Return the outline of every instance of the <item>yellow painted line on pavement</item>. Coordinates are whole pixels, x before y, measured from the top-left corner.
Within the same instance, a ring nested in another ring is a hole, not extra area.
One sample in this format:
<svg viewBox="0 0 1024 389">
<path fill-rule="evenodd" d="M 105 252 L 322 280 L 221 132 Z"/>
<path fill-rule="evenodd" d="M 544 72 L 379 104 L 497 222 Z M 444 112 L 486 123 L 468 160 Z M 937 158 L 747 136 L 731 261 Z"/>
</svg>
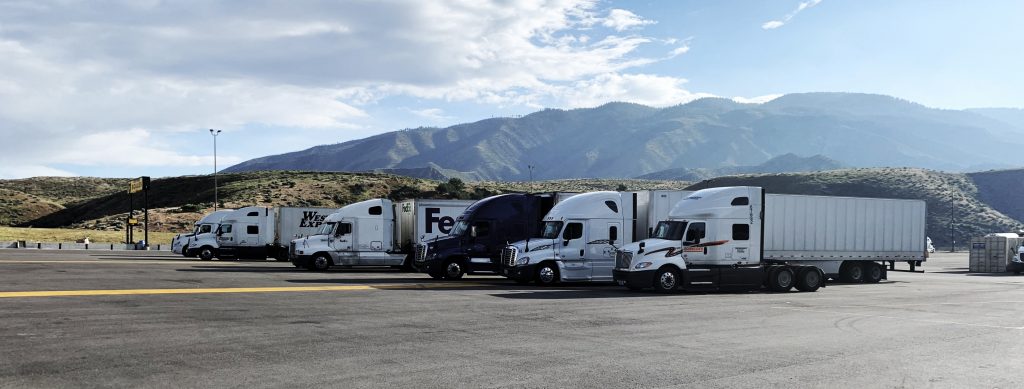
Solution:
<svg viewBox="0 0 1024 389">
<path fill-rule="evenodd" d="M 404 289 L 415 288 L 419 289 L 440 288 L 448 288 L 487 285 L 474 283 L 444 284 L 406 284 L 372 285 L 316 286 L 292 287 L 260 287 L 238 288 L 195 288 L 173 289 L 138 289 L 106 290 L 76 290 L 54 291 L 22 291 L 0 292 L 0 298 L 49 297 L 92 296 L 135 295 L 197 294 L 238 293 L 303 292 L 334 291 L 349 291 L 383 289 Z"/>
</svg>

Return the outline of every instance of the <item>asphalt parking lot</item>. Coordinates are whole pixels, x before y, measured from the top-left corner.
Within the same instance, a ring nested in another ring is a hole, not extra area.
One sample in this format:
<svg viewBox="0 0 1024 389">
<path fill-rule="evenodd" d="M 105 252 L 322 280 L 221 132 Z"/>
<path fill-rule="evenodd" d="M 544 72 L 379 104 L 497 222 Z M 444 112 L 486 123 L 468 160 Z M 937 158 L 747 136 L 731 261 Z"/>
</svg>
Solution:
<svg viewBox="0 0 1024 389">
<path fill-rule="evenodd" d="M 464 281 L 442 283 L 421 275 L 387 270 L 310 273 L 279 262 L 200 262 L 162 254 L 0 250 L 0 387 L 652 387 L 1022 387 L 1024 377 L 1024 277 L 967 274 L 967 254 L 935 253 L 921 273 L 893 272 L 881 284 L 833 284 L 815 293 L 727 293 L 662 295 L 630 292 L 614 285 L 567 285 L 551 288 L 518 285 L 494 276 L 469 276 Z"/>
</svg>

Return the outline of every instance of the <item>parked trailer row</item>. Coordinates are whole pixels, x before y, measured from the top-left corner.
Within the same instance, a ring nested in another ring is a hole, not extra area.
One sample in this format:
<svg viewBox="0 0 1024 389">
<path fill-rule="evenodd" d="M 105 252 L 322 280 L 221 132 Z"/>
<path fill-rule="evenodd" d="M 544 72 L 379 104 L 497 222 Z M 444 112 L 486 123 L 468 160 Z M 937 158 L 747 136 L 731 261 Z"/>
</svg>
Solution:
<svg viewBox="0 0 1024 389">
<path fill-rule="evenodd" d="M 209 259 L 210 255 L 290 258 L 296 266 L 321 271 L 334 266 L 391 266 L 417 269 L 440 279 L 456 279 L 467 273 L 494 272 L 523 283 L 533 281 L 546 285 L 564 281 L 614 281 L 631 289 L 690 290 L 750 288 L 817 290 L 829 277 L 851 282 L 876 282 L 887 277 L 883 263 L 906 262 L 917 265 L 926 260 L 925 211 L 924 201 L 841 197 L 766 194 L 758 187 L 728 187 L 693 191 L 658 191 L 520 194 L 498 195 L 478 201 L 414 199 L 395 203 L 385 199 L 366 200 L 337 210 L 251 207 L 209 215 L 198 223 L 193 234 L 175 237 L 175 244 L 184 241 L 182 254 Z M 285 245 L 287 235 L 302 236 Z"/>
</svg>

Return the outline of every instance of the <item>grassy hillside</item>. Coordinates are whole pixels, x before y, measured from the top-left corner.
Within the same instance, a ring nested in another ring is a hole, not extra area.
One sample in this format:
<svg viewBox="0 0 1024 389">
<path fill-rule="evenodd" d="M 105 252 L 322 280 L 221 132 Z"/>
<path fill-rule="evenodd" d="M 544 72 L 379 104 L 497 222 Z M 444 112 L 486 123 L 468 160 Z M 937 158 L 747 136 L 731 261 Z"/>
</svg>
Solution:
<svg viewBox="0 0 1024 389">
<path fill-rule="evenodd" d="M 230 174 L 219 174 L 219 198 L 222 208 L 237 208 L 247 206 L 302 206 L 339 207 L 362 200 L 383 197 L 395 199 L 416 198 L 458 198 L 477 199 L 500 193 L 520 191 L 574 191 L 613 190 L 622 185 L 631 190 L 654 189 L 680 189 L 690 183 L 679 181 L 616 180 L 571 180 L 528 182 L 479 182 L 465 184 L 465 188 L 439 188 L 440 181 L 373 173 L 347 173 L 274 171 Z M 213 210 L 213 176 L 184 176 L 153 180 L 150 193 L 150 231 L 168 231 L 177 232 L 190 230 L 193 222 Z M 85 200 L 34 218 L 22 218 L 11 224 L 40 227 L 67 227 L 100 230 L 123 230 L 128 207 L 127 193 L 119 191 Z M 141 219 L 141 196 L 135 195 L 136 217 Z"/>
<path fill-rule="evenodd" d="M 978 198 L 1001 212 L 1018 220 L 1024 221 L 1024 188 L 1024 170 L 1020 169 L 971 173 L 967 175 L 978 189 Z"/>
<path fill-rule="evenodd" d="M 71 243 L 88 237 L 91 243 L 124 243 L 125 237 L 123 231 L 102 231 L 79 229 L 28 228 L 6 227 L 0 227 L 0 241 L 14 241 L 23 240 L 29 242 L 66 242 Z M 175 233 L 150 231 L 150 244 L 169 244 Z M 144 235 L 142 229 L 136 228 L 134 236 L 136 241 L 142 240 Z"/>
<path fill-rule="evenodd" d="M 923 169 L 900 168 L 896 169 L 850 169 L 825 172 L 723 177 L 694 184 L 690 189 L 702 189 L 708 187 L 743 185 L 760 186 L 773 193 L 914 199 L 924 200 L 927 205 L 927 233 L 937 246 L 950 246 L 950 229 L 951 207 L 955 208 L 955 220 L 953 224 L 953 235 L 959 246 L 965 244 L 970 238 L 992 232 L 1006 232 L 1018 228 L 1020 222 L 996 210 L 979 199 L 979 189 L 968 175 L 937 172 Z"/>
</svg>

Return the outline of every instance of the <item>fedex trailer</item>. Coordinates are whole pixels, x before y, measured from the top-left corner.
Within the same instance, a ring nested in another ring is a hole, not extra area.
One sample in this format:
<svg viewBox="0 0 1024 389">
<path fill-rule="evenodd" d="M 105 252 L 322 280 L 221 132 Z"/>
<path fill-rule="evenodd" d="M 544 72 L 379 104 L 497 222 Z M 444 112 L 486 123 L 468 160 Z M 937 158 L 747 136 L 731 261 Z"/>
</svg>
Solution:
<svg viewBox="0 0 1024 389">
<path fill-rule="evenodd" d="M 438 200 L 418 199 L 406 200 L 395 203 L 387 199 L 372 199 L 346 206 L 328 216 L 319 230 L 311 236 L 291 241 L 288 254 L 294 266 L 323 272 L 333 266 L 387 266 L 411 268 L 414 249 L 416 245 L 448 235 L 456 224 L 456 218 L 473 202 L 464 200 Z"/>
</svg>

